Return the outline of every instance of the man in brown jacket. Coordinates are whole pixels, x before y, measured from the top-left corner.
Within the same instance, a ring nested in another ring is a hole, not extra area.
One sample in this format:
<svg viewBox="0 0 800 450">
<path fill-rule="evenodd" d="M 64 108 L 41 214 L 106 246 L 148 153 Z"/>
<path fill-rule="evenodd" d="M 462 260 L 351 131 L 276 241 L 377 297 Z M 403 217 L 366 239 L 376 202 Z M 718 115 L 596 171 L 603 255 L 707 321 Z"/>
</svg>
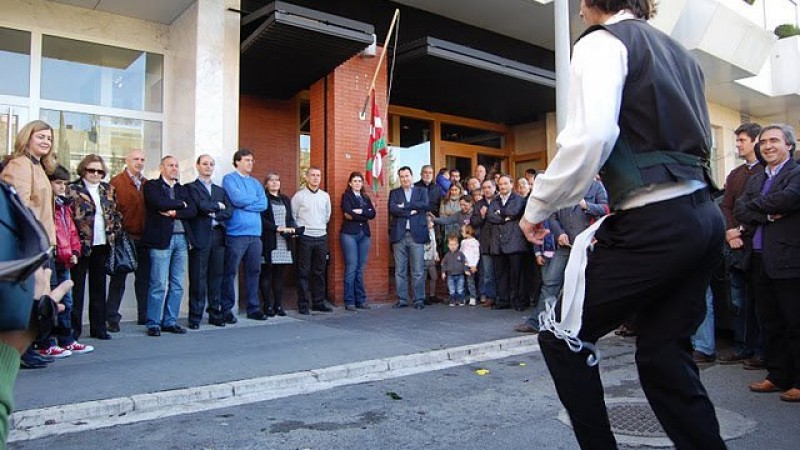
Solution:
<svg viewBox="0 0 800 450">
<path fill-rule="evenodd" d="M 123 216 L 122 225 L 135 247 L 138 259 L 138 265 L 135 275 L 135 292 L 137 304 L 137 321 L 140 326 L 145 323 L 147 304 L 147 296 L 150 268 L 147 250 L 141 247 L 140 241 L 144 228 L 145 213 L 146 213 L 142 188 L 147 180 L 142 173 L 145 162 L 145 154 L 140 150 L 133 150 L 126 156 L 126 168 L 120 173 L 113 177 L 110 183 L 116 190 L 117 200 L 117 207 Z M 127 274 L 110 277 L 107 308 L 108 318 L 108 331 L 113 332 L 120 331 L 119 323 L 121 319 L 119 309 L 124 293 Z"/>
<path fill-rule="evenodd" d="M 744 244 L 739 222 L 734 216 L 734 206 L 737 200 L 744 192 L 746 183 L 751 176 L 764 170 L 757 157 L 755 147 L 762 126 L 755 123 L 746 123 L 739 126 L 735 131 L 737 155 L 745 162 L 729 173 L 726 179 L 724 196 L 720 206 L 726 221 L 726 253 L 730 277 L 731 302 L 738 308 L 734 324 L 734 351 L 719 358 L 720 364 L 734 364 L 743 363 L 745 369 L 761 369 L 764 365 L 764 348 L 760 333 L 760 326 L 756 317 L 754 297 L 749 277 L 744 271 L 743 262 Z"/>
</svg>

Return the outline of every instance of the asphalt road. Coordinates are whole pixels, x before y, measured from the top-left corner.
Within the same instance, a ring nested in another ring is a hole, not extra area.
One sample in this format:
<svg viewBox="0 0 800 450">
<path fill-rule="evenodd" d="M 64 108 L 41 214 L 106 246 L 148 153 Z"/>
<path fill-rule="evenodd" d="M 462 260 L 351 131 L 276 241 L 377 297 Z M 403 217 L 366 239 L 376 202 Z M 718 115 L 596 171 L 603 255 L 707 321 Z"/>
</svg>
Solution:
<svg viewBox="0 0 800 450">
<path fill-rule="evenodd" d="M 570 428 L 557 419 L 561 408 L 539 352 L 522 356 L 384 381 L 348 386 L 311 394 L 141 423 L 12 444 L 11 449 L 78 449 L 101 448 L 126 449 L 426 449 L 577 449 Z M 703 369 L 703 377 L 716 406 L 739 414 L 756 423 L 755 431 L 728 442 L 729 449 L 796 449 L 800 440 L 800 406 L 779 402 L 776 394 L 759 395 L 746 392 L 746 383 L 761 378 L 764 372 L 746 372 L 739 367 L 712 365 Z M 605 358 L 601 365 L 608 398 L 643 397 L 632 366 L 632 341 L 613 338 L 604 342 Z"/>
</svg>

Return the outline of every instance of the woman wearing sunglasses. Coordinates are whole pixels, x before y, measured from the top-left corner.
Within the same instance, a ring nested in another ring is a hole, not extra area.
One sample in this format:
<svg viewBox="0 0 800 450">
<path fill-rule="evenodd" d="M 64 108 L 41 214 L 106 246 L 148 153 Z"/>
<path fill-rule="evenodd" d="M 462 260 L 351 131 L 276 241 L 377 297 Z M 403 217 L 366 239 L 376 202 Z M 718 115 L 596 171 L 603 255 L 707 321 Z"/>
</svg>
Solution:
<svg viewBox="0 0 800 450">
<path fill-rule="evenodd" d="M 80 179 L 70 183 L 67 194 L 73 201 L 72 205 L 74 219 L 81 242 L 81 254 L 77 263 L 71 270 L 71 277 L 74 282 L 72 320 L 75 339 L 79 338 L 82 331 L 82 318 L 86 277 L 88 272 L 89 284 L 89 310 L 90 336 L 102 340 L 110 339 L 106 326 L 106 276 L 104 268 L 110 246 L 113 242 L 115 235 L 121 228 L 114 187 L 102 181 L 108 172 L 103 160 L 99 155 L 89 154 L 79 164 L 77 170 Z"/>
</svg>

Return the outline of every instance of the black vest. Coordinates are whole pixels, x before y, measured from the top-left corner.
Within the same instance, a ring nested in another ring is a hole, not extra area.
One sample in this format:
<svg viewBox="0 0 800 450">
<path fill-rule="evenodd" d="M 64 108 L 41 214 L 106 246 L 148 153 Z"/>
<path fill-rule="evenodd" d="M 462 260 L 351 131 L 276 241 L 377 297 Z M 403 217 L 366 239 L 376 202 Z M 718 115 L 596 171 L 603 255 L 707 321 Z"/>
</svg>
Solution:
<svg viewBox="0 0 800 450">
<path fill-rule="evenodd" d="M 619 119 L 620 135 L 608 160 L 601 170 L 602 180 L 609 194 L 611 209 L 615 208 L 633 190 L 646 185 L 689 180 L 705 181 L 709 186 L 714 186 L 708 165 L 711 131 L 704 93 L 704 76 L 698 63 L 685 48 L 670 37 L 641 20 L 623 20 L 615 24 L 590 27 L 582 36 L 603 28 L 620 40 L 628 50 L 628 72 L 623 90 Z"/>
</svg>

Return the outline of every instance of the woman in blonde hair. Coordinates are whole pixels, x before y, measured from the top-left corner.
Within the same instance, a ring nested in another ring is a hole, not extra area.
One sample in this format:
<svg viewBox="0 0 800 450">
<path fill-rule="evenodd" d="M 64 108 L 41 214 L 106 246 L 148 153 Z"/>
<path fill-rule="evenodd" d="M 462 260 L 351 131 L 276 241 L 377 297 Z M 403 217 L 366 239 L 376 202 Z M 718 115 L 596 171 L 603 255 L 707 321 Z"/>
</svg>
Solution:
<svg viewBox="0 0 800 450">
<path fill-rule="evenodd" d="M 8 157 L 0 178 L 14 187 L 22 201 L 32 210 L 37 219 L 41 221 L 48 235 L 51 245 L 56 245 L 56 238 L 54 216 L 54 199 L 48 175 L 53 173 L 57 165 L 53 142 L 53 128 L 48 124 L 40 120 L 35 120 L 25 125 L 17 134 L 13 154 Z"/>
</svg>

